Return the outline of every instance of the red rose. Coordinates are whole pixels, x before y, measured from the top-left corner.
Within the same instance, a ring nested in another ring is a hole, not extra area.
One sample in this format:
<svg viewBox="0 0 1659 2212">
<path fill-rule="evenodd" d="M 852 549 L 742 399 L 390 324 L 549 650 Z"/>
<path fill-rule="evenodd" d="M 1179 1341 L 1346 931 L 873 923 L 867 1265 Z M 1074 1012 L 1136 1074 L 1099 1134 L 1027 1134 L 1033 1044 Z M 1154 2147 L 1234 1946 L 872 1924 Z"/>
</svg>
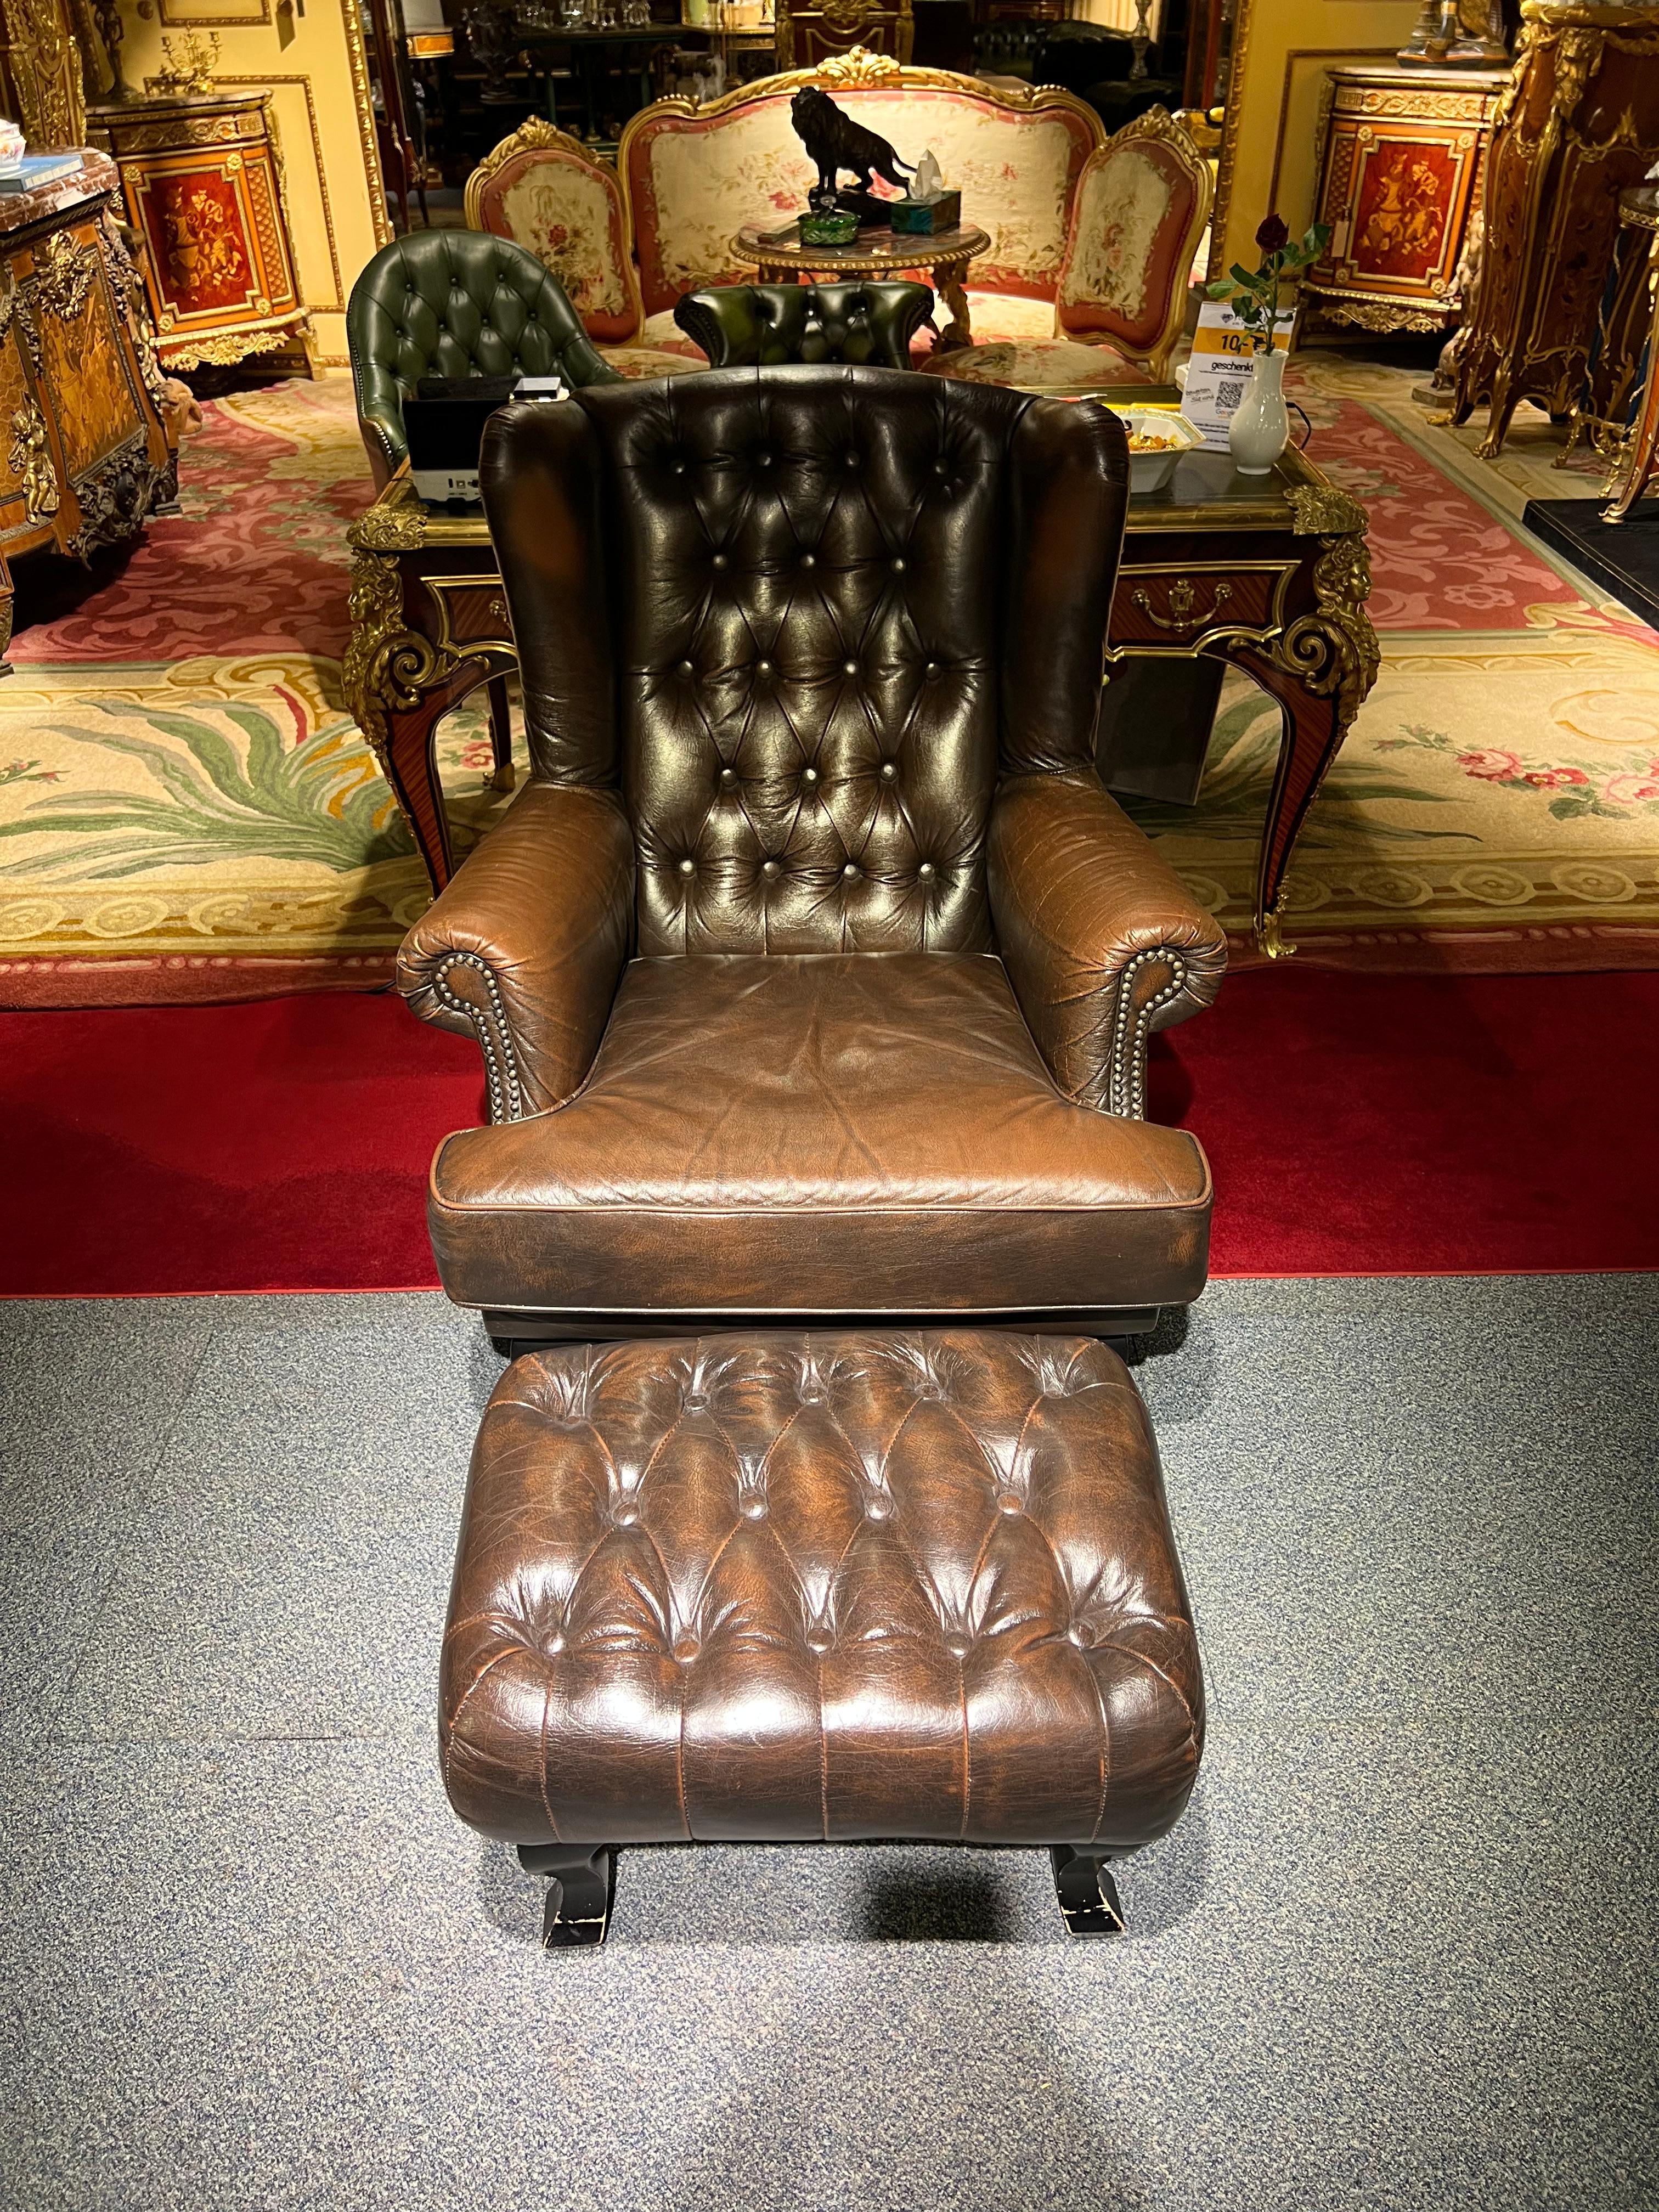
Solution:
<svg viewBox="0 0 1659 2212">
<path fill-rule="evenodd" d="M 1273 253 L 1283 248 L 1289 241 L 1288 227 L 1276 212 L 1264 219 L 1255 235 L 1255 242 L 1265 252 Z"/>
</svg>

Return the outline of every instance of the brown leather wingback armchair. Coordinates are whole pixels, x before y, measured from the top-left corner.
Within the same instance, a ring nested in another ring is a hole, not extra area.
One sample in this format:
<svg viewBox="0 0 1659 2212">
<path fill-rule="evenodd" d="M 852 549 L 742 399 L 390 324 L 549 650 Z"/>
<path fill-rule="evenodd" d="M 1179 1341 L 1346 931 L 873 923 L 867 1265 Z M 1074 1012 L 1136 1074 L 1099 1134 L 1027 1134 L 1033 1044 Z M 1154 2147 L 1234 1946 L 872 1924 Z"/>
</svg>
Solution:
<svg viewBox="0 0 1659 2212">
<path fill-rule="evenodd" d="M 1211 1179 L 1194 1138 L 1141 1120 L 1148 1036 L 1209 1002 L 1225 964 L 1222 933 L 1101 787 L 1091 762 L 1127 483 L 1123 428 L 1103 408 L 858 367 L 733 369 L 671 382 L 587 387 L 563 405 L 507 407 L 487 434 L 483 483 L 520 655 L 532 780 L 404 942 L 398 982 L 417 1012 L 482 1044 L 492 1124 L 449 1137 L 434 1161 L 428 1219 L 446 1289 L 513 1341 L 823 1316 L 1013 1318 L 1120 1334 L 1199 1293 L 1206 1273 Z"/>
</svg>

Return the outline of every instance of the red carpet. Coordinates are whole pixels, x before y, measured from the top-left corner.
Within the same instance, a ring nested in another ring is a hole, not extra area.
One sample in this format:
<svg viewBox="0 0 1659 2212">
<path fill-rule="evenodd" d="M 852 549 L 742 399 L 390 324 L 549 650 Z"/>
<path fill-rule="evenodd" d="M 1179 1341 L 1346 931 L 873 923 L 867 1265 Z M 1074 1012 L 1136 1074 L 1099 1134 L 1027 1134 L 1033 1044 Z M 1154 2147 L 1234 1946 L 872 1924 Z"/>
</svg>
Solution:
<svg viewBox="0 0 1659 2212">
<path fill-rule="evenodd" d="M 1290 968 L 1235 975 L 1215 1009 L 1157 1042 L 1152 1113 L 1200 1133 L 1216 1171 L 1214 1272 L 1237 1275 L 1659 1269 L 1659 974 L 1430 979 L 1361 976 Z M 9 1185 L 0 1293 L 78 1294 L 422 1286 L 435 1283 L 422 1218 L 424 1170 L 441 1134 L 483 1117 L 480 1064 L 469 1042 L 422 1027 L 393 997 L 336 994 L 228 1006 L 0 1013 L 0 1117 Z"/>
</svg>

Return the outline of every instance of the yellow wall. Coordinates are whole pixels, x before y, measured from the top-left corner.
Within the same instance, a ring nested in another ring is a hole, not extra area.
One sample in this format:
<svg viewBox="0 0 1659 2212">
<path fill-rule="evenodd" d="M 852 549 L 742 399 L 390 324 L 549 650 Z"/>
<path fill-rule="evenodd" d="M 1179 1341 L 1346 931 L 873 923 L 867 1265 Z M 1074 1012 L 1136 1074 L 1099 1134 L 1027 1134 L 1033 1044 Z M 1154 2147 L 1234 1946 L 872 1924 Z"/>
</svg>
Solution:
<svg viewBox="0 0 1659 2212">
<path fill-rule="evenodd" d="M 163 67 L 162 37 L 179 52 L 191 28 L 220 42 L 216 81 L 223 89 L 270 88 L 285 172 L 286 195 L 301 298 L 311 307 L 318 354 L 324 363 L 345 362 L 344 310 L 352 282 L 389 233 L 374 135 L 362 40 L 353 0 L 155 0 L 146 20 L 133 0 L 123 0 L 124 67 L 135 87 Z"/>
<path fill-rule="evenodd" d="M 1389 59 L 1406 40 L 1419 13 L 1418 0 L 1240 0 L 1245 19 L 1241 52 L 1237 39 L 1224 138 L 1220 189 L 1227 194 L 1224 234 L 1217 234 L 1212 248 L 1212 273 L 1240 261 L 1253 268 L 1258 258 L 1253 234 L 1265 215 L 1275 207 L 1297 236 L 1311 220 L 1319 167 L 1318 108 L 1326 71 L 1340 61 Z"/>
</svg>

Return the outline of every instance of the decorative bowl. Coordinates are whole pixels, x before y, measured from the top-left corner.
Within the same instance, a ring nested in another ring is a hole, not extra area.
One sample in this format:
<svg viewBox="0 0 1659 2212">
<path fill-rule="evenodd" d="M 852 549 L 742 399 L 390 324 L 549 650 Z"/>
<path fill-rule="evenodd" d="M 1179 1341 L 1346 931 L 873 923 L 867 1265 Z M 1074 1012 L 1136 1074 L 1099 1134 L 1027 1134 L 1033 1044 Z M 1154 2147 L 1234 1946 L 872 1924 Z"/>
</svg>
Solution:
<svg viewBox="0 0 1659 2212">
<path fill-rule="evenodd" d="M 1168 486 L 1183 454 L 1203 444 L 1203 434 L 1177 411 L 1171 409 L 1128 405 L 1115 408 L 1130 437 L 1130 496 L 1141 496 L 1161 491 Z M 1134 443 L 1137 434 L 1170 441 L 1169 444 L 1136 452 Z"/>
</svg>

